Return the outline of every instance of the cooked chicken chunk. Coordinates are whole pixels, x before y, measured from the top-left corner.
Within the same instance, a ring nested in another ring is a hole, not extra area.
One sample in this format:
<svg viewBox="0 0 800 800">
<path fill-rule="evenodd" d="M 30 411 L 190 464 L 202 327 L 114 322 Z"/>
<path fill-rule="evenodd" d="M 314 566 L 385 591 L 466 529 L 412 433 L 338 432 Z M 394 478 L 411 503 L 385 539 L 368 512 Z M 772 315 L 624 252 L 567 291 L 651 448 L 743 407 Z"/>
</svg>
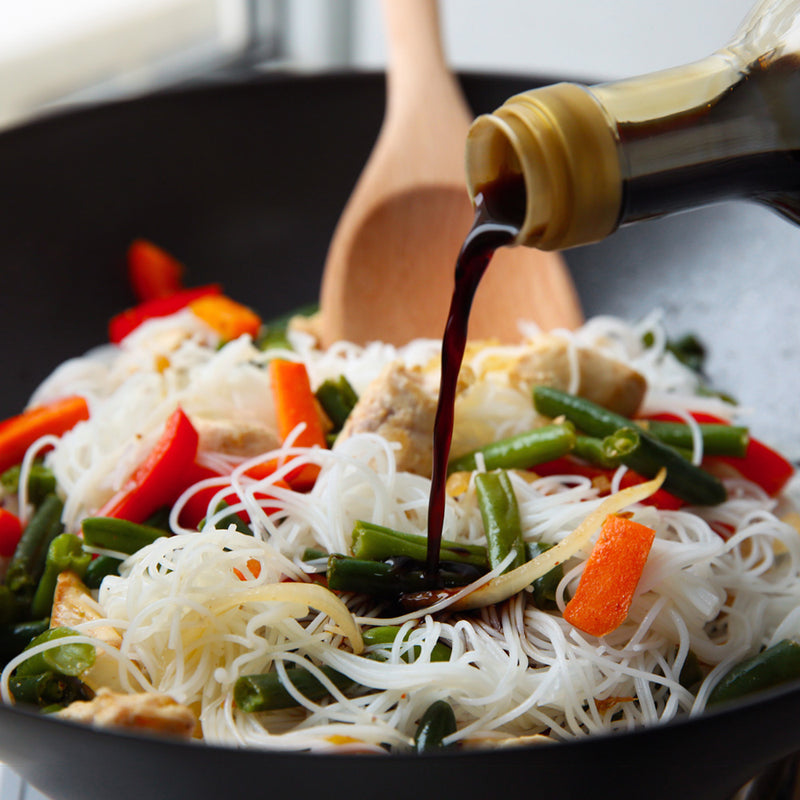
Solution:
<svg viewBox="0 0 800 800">
<path fill-rule="evenodd" d="M 85 622 L 100 619 L 104 616 L 91 595 L 89 590 L 76 573 L 70 570 L 65 570 L 58 575 L 51 614 L 50 627 L 72 627 Z M 122 640 L 120 635 L 112 626 L 104 625 L 91 628 L 91 635 L 117 649 L 121 646 Z"/>
<path fill-rule="evenodd" d="M 624 416 L 631 416 L 638 409 L 646 390 L 646 381 L 642 375 L 630 367 L 595 350 L 574 346 L 564 339 L 554 336 L 542 336 L 536 338 L 528 350 L 522 353 L 510 367 L 509 378 L 511 383 L 527 393 L 531 393 L 535 385 L 544 385 L 566 391 L 572 388 L 573 369 L 577 371 L 577 394 L 589 400 Z"/>
<path fill-rule="evenodd" d="M 432 434 L 436 409 L 436 396 L 426 385 L 424 376 L 421 370 L 409 368 L 398 362 L 393 362 L 385 367 L 377 378 L 371 382 L 360 398 L 339 436 L 339 440 L 343 440 L 355 433 L 372 432 L 400 445 L 396 453 L 398 470 L 411 472 L 430 477 L 432 457 Z"/>
<path fill-rule="evenodd" d="M 168 696 L 154 693 L 132 694 L 125 694 L 114 692 L 108 689 L 100 689 L 91 701 L 75 701 L 57 713 L 61 718 L 102 727 L 121 727 L 137 731 L 189 738 L 194 735 L 197 727 L 197 720 L 191 709 L 178 703 Z"/>
<path fill-rule="evenodd" d="M 191 421 L 199 434 L 199 449 L 248 458 L 262 454 L 278 447 L 280 443 L 277 433 L 266 425 L 255 422 L 225 419 L 221 420 L 198 417 Z"/>
</svg>

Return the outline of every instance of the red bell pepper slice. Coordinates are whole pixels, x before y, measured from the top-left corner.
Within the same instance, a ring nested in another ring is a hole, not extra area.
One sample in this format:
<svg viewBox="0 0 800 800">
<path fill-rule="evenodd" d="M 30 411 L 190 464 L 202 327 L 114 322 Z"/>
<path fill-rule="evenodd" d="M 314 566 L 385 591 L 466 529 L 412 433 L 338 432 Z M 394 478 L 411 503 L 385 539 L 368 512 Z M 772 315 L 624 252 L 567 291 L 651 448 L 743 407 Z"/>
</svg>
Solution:
<svg viewBox="0 0 800 800">
<path fill-rule="evenodd" d="M 202 286 L 181 290 L 166 296 L 147 300 L 112 317 L 109 323 L 109 338 L 112 343 L 118 343 L 144 322 L 153 318 L 165 316 L 176 313 L 186 307 L 193 301 L 205 296 L 221 294 L 222 290 L 220 284 L 209 284 Z"/>
<path fill-rule="evenodd" d="M 45 435 L 60 436 L 81 421 L 89 418 L 89 410 L 85 398 L 78 396 L 69 396 L 30 409 L 20 414 L 0 422 L 0 472 L 22 462 L 26 451 L 36 440 Z"/>
<path fill-rule="evenodd" d="M 183 289 L 182 280 L 184 265 L 167 252 L 150 241 L 143 239 L 136 239 L 130 245 L 127 252 L 128 278 L 134 293 L 139 301 L 146 301 L 169 296 Z"/>
<path fill-rule="evenodd" d="M 7 558 L 13 556 L 22 534 L 22 524 L 20 520 L 16 515 L 5 509 L 0 508 L 0 556 Z"/>
<path fill-rule="evenodd" d="M 141 465 L 137 468 L 121 490 L 98 511 L 97 515 L 119 518 L 140 523 L 148 519 L 155 511 L 174 502 L 187 485 L 187 475 L 195 462 L 199 438 L 197 432 L 182 409 L 178 408 L 170 417 L 160 438 L 153 449 Z"/>
<path fill-rule="evenodd" d="M 744 457 L 714 456 L 703 460 L 709 464 L 723 463 L 733 468 L 743 477 L 759 485 L 764 491 L 773 496 L 779 493 L 785 486 L 794 474 L 795 468 L 784 456 L 760 441 L 751 436 Z M 691 416 L 699 423 L 714 423 L 729 424 L 727 420 L 704 412 L 691 412 Z M 650 416 L 654 419 L 673 421 L 682 421 L 680 417 L 672 414 L 664 413 Z"/>
</svg>

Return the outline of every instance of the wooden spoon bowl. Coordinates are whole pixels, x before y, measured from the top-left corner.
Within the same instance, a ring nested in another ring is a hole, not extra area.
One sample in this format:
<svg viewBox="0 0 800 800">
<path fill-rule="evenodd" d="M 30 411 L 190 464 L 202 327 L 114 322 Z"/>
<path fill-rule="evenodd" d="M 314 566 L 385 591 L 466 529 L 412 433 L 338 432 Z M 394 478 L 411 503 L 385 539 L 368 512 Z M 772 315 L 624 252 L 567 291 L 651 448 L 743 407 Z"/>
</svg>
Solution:
<svg viewBox="0 0 800 800">
<path fill-rule="evenodd" d="M 378 139 L 339 222 L 328 252 L 320 297 L 320 326 L 324 346 L 341 339 L 363 344 L 373 339 L 402 344 L 416 337 L 441 337 L 452 292 L 455 261 L 474 216 L 464 180 L 464 146 L 472 117 L 457 82 L 444 61 L 436 0 L 383 0 L 391 56 L 387 76 L 387 109 Z M 518 319 L 534 320 L 544 329 L 578 326 L 582 320 L 580 304 L 561 255 L 522 248 L 505 248 L 495 256 L 478 291 L 470 319 L 471 337 L 519 340 Z"/>
</svg>

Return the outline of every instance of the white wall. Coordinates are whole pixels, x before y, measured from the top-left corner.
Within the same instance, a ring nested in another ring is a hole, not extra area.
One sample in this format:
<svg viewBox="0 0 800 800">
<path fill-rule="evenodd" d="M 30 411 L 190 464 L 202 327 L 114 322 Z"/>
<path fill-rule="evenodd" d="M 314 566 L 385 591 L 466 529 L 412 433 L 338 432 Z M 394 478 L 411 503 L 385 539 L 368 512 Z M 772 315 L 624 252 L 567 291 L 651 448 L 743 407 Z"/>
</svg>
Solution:
<svg viewBox="0 0 800 800">
<path fill-rule="evenodd" d="M 440 0 L 446 46 L 451 65 L 456 68 L 546 74 L 575 78 L 611 78 L 629 76 L 677 65 L 701 58 L 726 43 L 755 0 Z M 356 65 L 372 67 L 383 64 L 385 55 L 381 17 L 381 4 L 375 0 L 352 0 L 354 19 L 353 57 Z"/>
</svg>

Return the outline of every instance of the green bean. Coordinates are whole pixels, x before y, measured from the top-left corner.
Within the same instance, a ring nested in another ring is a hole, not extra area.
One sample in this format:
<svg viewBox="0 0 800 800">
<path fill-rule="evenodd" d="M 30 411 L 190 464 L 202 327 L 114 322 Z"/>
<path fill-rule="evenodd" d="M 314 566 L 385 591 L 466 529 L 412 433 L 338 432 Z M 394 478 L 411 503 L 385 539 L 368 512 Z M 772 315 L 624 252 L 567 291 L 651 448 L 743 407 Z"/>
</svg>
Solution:
<svg viewBox="0 0 800 800">
<path fill-rule="evenodd" d="M 216 529 L 226 529 L 233 525 L 238 532 L 246 535 L 253 536 L 253 531 L 247 523 L 235 511 L 227 514 L 215 523 Z M 217 505 L 215 509 L 215 514 L 231 506 L 225 500 L 221 500 Z M 197 527 L 201 530 L 204 526 L 206 521 L 204 518 Z"/>
<path fill-rule="evenodd" d="M 64 504 L 56 494 L 50 494 L 43 501 L 25 528 L 9 565 L 4 584 L 14 593 L 33 592 L 41 575 L 50 543 L 63 529 L 61 518 Z"/>
<path fill-rule="evenodd" d="M 76 700 L 89 699 L 90 695 L 88 688 L 77 678 L 48 671 L 32 675 L 12 675 L 9 681 L 9 688 L 13 696 L 18 703 L 30 704 L 42 707 L 56 706 L 60 708 Z"/>
<path fill-rule="evenodd" d="M 95 646 L 85 643 L 71 643 L 66 640 L 63 644 L 40 652 L 32 656 L 18 666 L 16 672 L 20 676 L 37 674 L 50 671 L 69 676 L 78 676 L 94 665 L 96 655 Z M 50 628 L 34 638 L 24 650 L 27 650 L 40 644 L 46 643 L 79 635 L 77 631 L 66 627 Z"/>
<path fill-rule="evenodd" d="M 21 652 L 30 643 L 32 639 L 49 629 L 50 620 L 47 616 L 45 619 L 11 623 L 0 626 L 0 663 L 6 663 Z"/>
<path fill-rule="evenodd" d="M 369 628 L 362 632 L 362 636 L 365 646 L 393 645 L 401 629 L 399 626 L 378 626 Z M 431 650 L 430 657 L 431 662 L 445 662 L 450 660 L 451 648 L 442 642 L 437 641 Z M 413 659 L 418 659 L 421 652 L 421 646 L 413 646 Z M 409 655 L 404 652 L 403 659 L 408 661 Z M 411 632 L 410 628 L 407 634 Z"/>
<path fill-rule="evenodd" d="M 296 707 L 298 702 L 287 689 L 277 672 L 239 676 L 234 685 L 234 700 L 238 708 L 249 713 Z M 329 696 L 329 690 L 308 670 L 300 666 L 286 669 L 287 678 L 296 691 L 310 700 L 316 702 Z M 338 689 L 345 690 L 354 684 L 353 680 L 328 666 L 319 668 Z"/>
<path fill-rule="evenodd" d="M 56 481 L 53 471 L 40 462 L 36 461 L 31 466 L 28 479 L 27 488 L 28 499 L 37 508 L 49 494 L 55 493 L 56 487 Z M 19 489 L 19 480 L 21 472 L 21 465 L 16 465 L 1 473 L 0 482 L 9 493 L 17 493 Z"/>
<path fill-rule="evenodd" d="M 165 531 L 159 528 L 155 528 L 121 519 L 109 517 L 91 517 L 83 519 L 82 528 L 84 541 L 91 546 L 115 551 L 130 555 L 166 535 Z"/>
<path fill-rule="evenodd" d="M 513 558 L 504 571 L 509 571 L 525 563 L 525 552 L 518 506 L 512 484 L 506 471 L 480 473 L 476 475 L 475 482 L 477 497 L 487 542 L 488 557 L 491 568 L 496 568 L 513 552 Z"/>
<path fill-rule="evenodd" d="M 545 574 L 533 581 L 532 585 L 534 602 L 537 607 L 543 610 L 553 610 L 557 608 L 556 597 L 557 588 L 563 577 L 563 568 L 562 564 L 557 564 Z M 529 560 L 534 558 L 552 548 L 554 545 L 540 541 L 528 543 L 526 548 Z"/>
<path fill-rule="evenodd" d="M 796 679 L 800 677 L 800 644 L 792 640 L 784 639 L 735 666 L 722 678 L 709 695 L 707 706 L 711 706 L 741 698 L 757 692 L 766 690 Z"/>
<path fill-rule="evenodd" d="M 103 579 L 108 575 L 119 575 L 118 568 L 123 561 L 112 556 L 100 555 L 93 559 L 89 565 L 83 577 L 84 584 L 90 589 L 99 589 Z"/>
<path fill-rule="evenodd" d="M 327 559 L 329 554 L 325 551 L 317 548 L 306 547 L 302 555 L 301 560 L 305 562 Z"/>
<path fill-rule="evenodd" d="M 315 396 L 334 426 L 334 431 L 340 431 L 358 401 L 358 397 L 352 386 L 344 375 L 340 375 L 337 379 L 327 379 L 316 389 Z"/>
<path fill-rule="evenodd" d="M 44 570 L 34 594 L 31 606 L 31 614 L 34 618 L 46 616 L 50 614 L 56 587 L 58 576 L 62 571 L 71 570 L 82 578 L 92 559 L 92 555 L 83 550 L 81 539 L 73 534 L 63 533 L 54 538 L 48 549 Z"/>
<path fill-rule="evenodd" d="M 451 706 L 445 700 L 437 700 L 428 707 L 421 718 L 415 734 L 415 748 L 418 753 L 432 752 L 444 747 L 443 741 L 445 737 L 457 731 L 457 725 L 455 715 Z"/>
<path fill-rule="evenodd" d="M 288 337 L 288 329 L 291 319 L 297 316 L 310 317 L 318 311 L 318 305 L 311 304 L 275 318 L 263 324 L 256 345 L 262 351 L 275 348 L 286 349 L 292 349 Z"/>
<path fill-rule="evenodd" d="M 574 448 L 575 434 L 573 426 L 569 424 L 558 423 L 539 427 L 525 433 L 490 443 L 476 450 L 452 460 L 448 466 L 448 472 L 476 470 L 476 456 L 481 453 L 486 470 L 501 469 L 526 469 L 558 458 L 568 453 Z"/>
<path fill-rule="evenodd" d="M 391 557 L 405 556 L 421 562 L 427 559 L 428 540 L 426 536 L 398 531 L 379 525 L 359 520 L 355 523 L 352 534 L 352 553 L 355 558 L 366 560 L 381 561 Z M 463 544 L 444 539 L 440 546 L 440 558 L 445 561 L 469 564 L 486 569 L 488 562 L 486 548 L 478 545 Z"/>
<path fill-rule="evenodd" d="M 702 442 L 704 455 L 745 457 L 749 442 L 749 431 L 747 427 L 712 423 L 700 423 L 698 427 Z M 665 444 L 691 452 L 693 448 L 692 428 L 685 423 L 655 420 L 644 420 L 640 424 L 647 432 Z"/>
<path fill-rule="evenodd" d="M 441 586 L 448 588 L 463 586 L 477 579 L 483 571 L 469 564 L 460 564 L 449 562 L 440 562 L 441 569 L 433 579 L 426 573 L 424 563 L 403 557 L 384 562 L 358 559 L 336 554 L 329 556 L 327 572 L 328 587 L 332 590 L 354 592 L 383 597 L 399 597 L 400 595 L 424 591 Z"/>
<path fill-rule="evenodd" d="M 653 478 L 663 466 L 667 471 L 664 488 L 676 496 L 690 503 L 713 506 L 726 500 L 726 489 L 717 478 L 690 463 L 672 448 L 639 429 L 640 446 L 621 459 L 626 466 L 645 477 Z M 578 428 L 591 436 L 604 437 L 614 433 L 621 428 L 630 428 L 633 424 L 630 420 L 582 398 L 546 386 L 536 386 L 533 393 L 535 406 L 539 413 L 552 417 L 566 416 Z"/>
<path fill-rule="evenodd" d="M 0 585 L 0 626 L 14 622 L 19 617 L 19 599 L 6 585 Z M 27 613 L 27 609 L 23 610 Z"/>
</svg>

